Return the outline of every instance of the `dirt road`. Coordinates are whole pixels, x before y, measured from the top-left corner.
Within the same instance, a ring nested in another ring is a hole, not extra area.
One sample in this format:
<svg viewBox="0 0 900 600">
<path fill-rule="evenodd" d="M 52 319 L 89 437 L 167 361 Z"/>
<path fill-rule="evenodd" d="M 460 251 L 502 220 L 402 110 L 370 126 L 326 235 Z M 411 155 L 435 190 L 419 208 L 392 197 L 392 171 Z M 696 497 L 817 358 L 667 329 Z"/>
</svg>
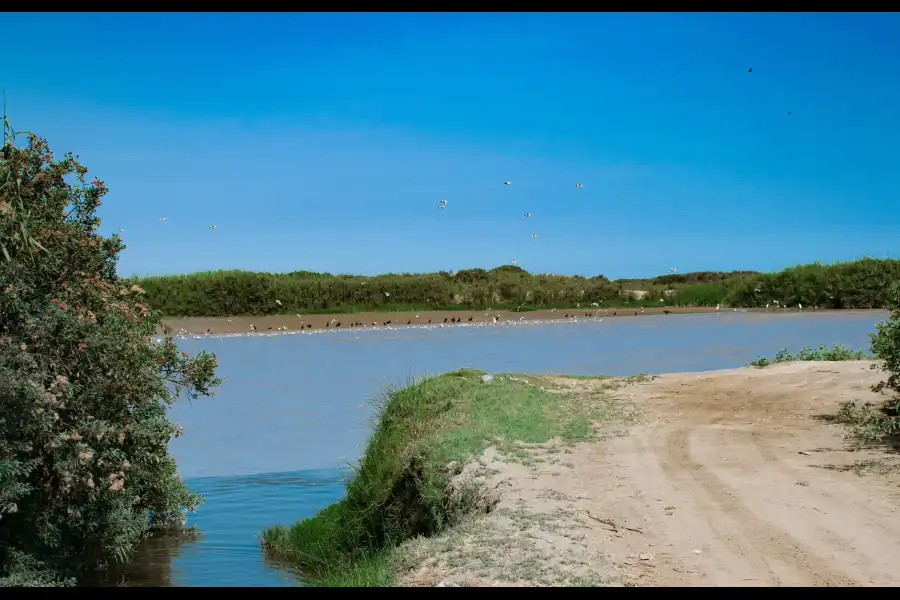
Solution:
<svg viewBox="0 0 900 600">
<path fill-rule="evenodd" d="M 487 452 L 480 465 L 491 474 L 486 480 L 501 498 L 494 512 L 459 528 L 451 544 L 417 542 L 410 549 L 409 585 L 486 585 L 567 585 L 602 584 L 648 586 L 892 586 L 900 583 L 895 560 L 900 554 L 900 494 L 897 458 L 872 451 L 850 452 L 844 428 L 816 417 L 834 412 L 843 400 L 879 401 L 868 387 L 881 378 L 866 362 L 802 362 L 755 368 L 668 375 L 622 388 L 614 393 L 643 410 L 642 424 L 629 428 L 627 434 L 568 448 L 557 458 L 524 465 Z M 556 384 L 576 389 L 597 385 L 590 381 L 556 378 Z M 490 555 L 498 553 L 516 557 L 491 563 Z"/>
</svg>

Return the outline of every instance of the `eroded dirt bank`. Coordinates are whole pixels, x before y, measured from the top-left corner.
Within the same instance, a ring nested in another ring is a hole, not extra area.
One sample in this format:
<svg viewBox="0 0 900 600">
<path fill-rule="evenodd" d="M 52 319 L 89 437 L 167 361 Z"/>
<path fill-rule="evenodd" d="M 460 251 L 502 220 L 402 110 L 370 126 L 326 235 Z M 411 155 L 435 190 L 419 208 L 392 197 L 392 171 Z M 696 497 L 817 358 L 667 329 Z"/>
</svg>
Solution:
<svg viewBox="0 0 900 600">
<path fill-rule="evenodd" d="M 535 377 L 536 384 L 567 393 L 595 394 L 598 400 L 631 403 L 642 414 L 638 425 L 608 428 L 601 440 L 572 446 L 558 444 L 528 449 L 526 458 L 502 456 L 490 449 L 466 470 L 499 500 L 491 514 L 473 517 L 439 537 L 409 541 L 397 554 L 402 585 L 605 585 L 674 586 L 897 586 L 896 556 L 900 555 L 900 520 L 896 510 L 900 497 L 895 457 L 873 451 L 851 451 L 845 428 L 819 418 L 835 412 L 842 400 L 880 401 L 868 387 L 882 377 L 868 362 L 848 362 L 803 362 L 710 372 L 667 375 L 617 388 L 599 380 Z"/>
</svg>

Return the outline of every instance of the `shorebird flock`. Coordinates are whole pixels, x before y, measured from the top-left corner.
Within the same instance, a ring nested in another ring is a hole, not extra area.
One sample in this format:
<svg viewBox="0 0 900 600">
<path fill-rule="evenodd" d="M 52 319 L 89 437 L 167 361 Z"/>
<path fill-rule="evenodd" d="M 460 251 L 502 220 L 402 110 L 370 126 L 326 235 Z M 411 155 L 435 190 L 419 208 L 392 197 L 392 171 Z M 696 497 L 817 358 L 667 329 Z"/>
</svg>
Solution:
<svg viewBox="0 0 900 600">
<path fill-rule="evenodd" d="M 448 201 L 445 199 L 441 199 L 439 203 L 438 208 L 442 210 L 448 208 Z M 530 212 L 525 212 L 524 215 L 525 218 L 529 218 L 534 215 Z M 511 186 L 512 182 L 508 180 L 503 183 L 504 186 Z M 581 183 L 576 183 L 575 187 L 579 189 L 585 186 Z M 535 239 L 538 237 L 536 233 L 531 233 L 530 236 L 531 239 Z M 512 259 L 511 262 L 513 264 L 517 264 L 517 259 Z"/>
<path fill-rule="evenodd" d="M 489 309 L 485 314 L 485 320 L 476 320 L 471 316 L 467 319 L 450 317 L 444 318 L 442 322 L 412 323 L 409 319 L 406 323 L 390 320 L 365 323 L 358 321 L 343 324 L 334 317 L 323 327 L 314 329 L 311 324 L 304 324 L 301 319 L 296 330 L 285 326 L 269 327 L 265 330 L 260 330 L 253 324 L 249 324 L 249 332 L 214 333 L 210 330 L 203 334 L 193 333 L 182 328 L 173 333 L 178 339 L 186 339 L 248 337 L 284 335 L 311 335 L 342 332 L 362 334 L 379 331 L 414 330 L 434 330 L 447 328 L 472 327 L 518 327 L 541 324 L 564 323 L 592 321 L 596 322 L 603 321 L 601 313 L 592 311 L 581 315 L 572 310 L 556 319 L 529 319 L 524 316 L 516 318 L 503 318 Z M 158 343 L 163 341 L 163 337 L 157 337 L 153 341 Z M 634 311 L 635 317 L 644 310 Z M 302 315 L 295 315 L 302 319 Z"/>
</svg>

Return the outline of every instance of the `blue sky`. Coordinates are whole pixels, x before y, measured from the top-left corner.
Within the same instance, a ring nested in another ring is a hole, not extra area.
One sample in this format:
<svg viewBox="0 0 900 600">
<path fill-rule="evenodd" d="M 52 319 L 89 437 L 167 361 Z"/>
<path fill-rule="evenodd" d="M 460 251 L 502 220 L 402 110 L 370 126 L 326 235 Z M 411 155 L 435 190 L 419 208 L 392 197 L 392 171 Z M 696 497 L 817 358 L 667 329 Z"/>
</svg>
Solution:
<svg viewBox="0 0 900 600">
<path fill-rule="evenodd" d="M 5 14 L 2 19 L 9 48 L 0 59 L 0 86 L 7 90 L 13 126 L 46 136 L 56 152 L 74 151 L 112 190 L 100 212 L 106 234 L 125 228 L 120 274 L 155 274 L 225 268 L 277 271 L 310 270 L 364 273 L 491 267 L 514 260 L 529 271 L 636 277 L 691 270 L 776 269 L 795 263 L 900 254 L 900 143 L 900 14 L 509 13 L 443 14 Z"/>
</svg>

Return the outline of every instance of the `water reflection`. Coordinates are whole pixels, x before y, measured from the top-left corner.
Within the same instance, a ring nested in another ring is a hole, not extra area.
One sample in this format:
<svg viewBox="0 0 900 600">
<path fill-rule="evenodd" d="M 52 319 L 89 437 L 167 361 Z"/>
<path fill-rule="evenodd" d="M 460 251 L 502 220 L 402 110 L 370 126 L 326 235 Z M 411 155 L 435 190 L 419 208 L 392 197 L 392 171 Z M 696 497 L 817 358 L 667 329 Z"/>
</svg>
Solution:
<svg viewBox="0 0 900 600">
<path fill-rule="evenodd" d="M 114 565 L 102 572 L 96 574 L 95 578 L 91 583 L 98 586 L 149 587 L 168 587 L 178 584 L 173 584 L 173 562 L 186 544 L 198 544 L 203 538 L 202 532 L 195 527 L 188 527 L 181 531 L 155 535 L 143 541 L 139 546 L 129 563 Z"/>
</svg>

